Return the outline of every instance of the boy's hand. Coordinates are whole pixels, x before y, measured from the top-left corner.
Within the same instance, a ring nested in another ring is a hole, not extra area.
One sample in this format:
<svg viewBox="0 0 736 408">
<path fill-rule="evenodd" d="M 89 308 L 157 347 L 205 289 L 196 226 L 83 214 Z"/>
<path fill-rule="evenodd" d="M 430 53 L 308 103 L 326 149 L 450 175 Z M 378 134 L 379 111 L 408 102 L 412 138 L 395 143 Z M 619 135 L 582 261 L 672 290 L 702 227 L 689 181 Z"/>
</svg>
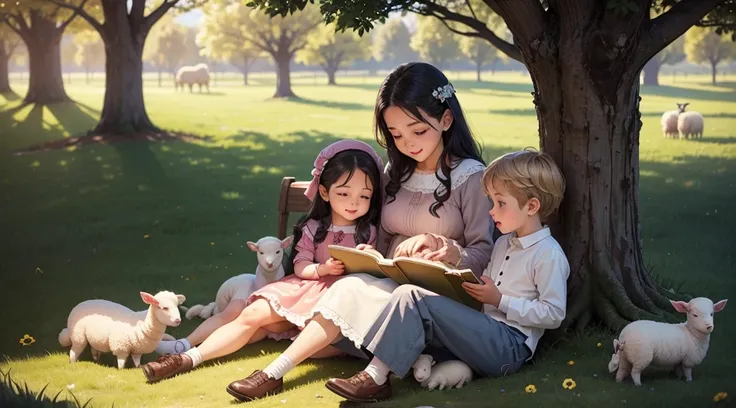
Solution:
<svg viewBox="0 0 736 408">
<path fill-rule="evenodd" d="M 324 266 L 323 270 L 319 274 L 320 276 L 331 275 L 343 275 L 345 268 L 343 262 L 333 258 L 331 258 L 322 266 Z"/>
<path fill-rule="evenodd" d="M 477 300 L 485 304 L 488 304 L 498 308 L 501 300 L 502 295 L 495 284 L 492 279 L 486 276 L 481 276 L 481 279 L 485 284 L 477 284 L 465 282 L 462 285 L 468 294 Z"/>
<path fill-rule="evenodd" d="M 373 249 L 373 247 L 371 245 L 367 244 L 358 244 L 355 249 L 358 250 L 366 250 Z"/>
</svg>

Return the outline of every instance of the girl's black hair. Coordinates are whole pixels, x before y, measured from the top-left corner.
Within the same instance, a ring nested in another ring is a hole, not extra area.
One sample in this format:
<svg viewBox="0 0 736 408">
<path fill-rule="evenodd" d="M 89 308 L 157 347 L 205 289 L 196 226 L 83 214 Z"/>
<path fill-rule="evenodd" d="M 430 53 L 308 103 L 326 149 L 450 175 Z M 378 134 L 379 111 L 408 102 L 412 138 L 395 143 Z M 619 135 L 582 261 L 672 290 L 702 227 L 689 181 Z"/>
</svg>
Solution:
<svg viewBox="0 0 736 408">
<path fill-rule="evenodd" d="M 451 195 L 451 184 L 450 173 L 462 159 L 470 158 L 485 164 L 481 154 L 481 148 L 472 135 L 457 97 L 453 95 L 442 102 L 432 95 L 433 91 L 448 84 L 449 80 L 440 70 L 427 63 L 413 62 L 400 65 L 389 74 L 381 85 L 376 101 L 374 115 L 374 128 L 376 141 L 387 150 L 389 162 L 388 181 L 385 192 L 389 198 L 387 204 L 393 201 L 402 183 L 406 182 L 414 172 L 417 162 L 399 151 L 383 117 L 384 111 L 391 106 L 397 106 L 420 121 L 429 124 L 418 109 L 439 121 L 448 108 L 453 116 L 453 121 L 448 130 L 442 132 L 443 151 L 439 159 L 439 165 L 442 177 L 436 174 L 444 189 L 438 188 L 434 193 L 435 202 L 430 206 L 430 213 L 437 218 L 437 211 Z"/>
<path fill-rule="evenodd" d="M 356 169 L 363 171 L 371 181 L 373 191 L 368 212 L 356 221 L 355 244 L 369 243 L 371 226 L 379 226 L 382 203 L 382 195 L 380 171 L 376 162 L 372 156 L 362 150 L 346 150 L 336 154 L 328 160 L 320 176 L 319 184 L 330 190 L 340 177 L 347 173 L 348 177 L 346 183 L 351 180 Z M 309 220 L 317 220 L 319 225 L 314 235 L 314 240 L 315 247 L 326 238 L 331 222 L 331 205 L 322 199 L 321 195 L 317 193 L 308 211 L 293 227 L 293 240 L 290 253 L 289 261 L 285 266 L 286 275 L 293 273 L 293 262 L 297 254 L 296 245 L 302 237 L 302 230 Z"/>
</svg>

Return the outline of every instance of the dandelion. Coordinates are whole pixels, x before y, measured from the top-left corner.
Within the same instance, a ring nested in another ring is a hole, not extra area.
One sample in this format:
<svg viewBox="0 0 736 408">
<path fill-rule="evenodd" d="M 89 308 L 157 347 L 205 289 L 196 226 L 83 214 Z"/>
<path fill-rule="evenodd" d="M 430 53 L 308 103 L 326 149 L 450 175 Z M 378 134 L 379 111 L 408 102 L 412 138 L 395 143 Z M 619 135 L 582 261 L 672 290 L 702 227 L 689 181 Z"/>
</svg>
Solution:
<svg viewBox="0 0 736 408">
<path fill-rule="evenodd" d="M 728 396 L 729 395 L 725 392 L 719 392 L 713 397 L 713 401 L 715 402 L 719 402 L 725 400 Z"/>
<path fill-rule="evenodd" d="M 525 387 L 525 392 L 528 393 L 536 393 L 537 390 L 535 386 L 536 385 L 530 384 Z"/>
<path fill-rule="evenodd" d="M 570 366 L 572 366 L 576 363 L 572 360 L 569 360 L 567 364 Z"/>
<path fill-rule="evenodd" d="M 570 390 L 574 389 L 576 387 L 576 383 L 575 382 L 572 378 L 567 378 L 569 379 L 565 379 L 562 384 L 563 388 Z"/>
<path fill-rule="evenodd" d="M 19 341 L 19 343 L 23 346 L 29 346 L 34 343 L 35 343 L 35 339 L 31 336 L 27 334 L 25 334 Z"/>
<path fill-rule="evenodd" d="M 213 246 L 215 245 L 215 242 L 210 242 L 210 245 Z"/>
<path fill-rule="evenodd" d="M 145 239 L 149 239 L 150 237 L 150 235 L 148 234 L 144 234 L 143 238 Z"/>
<path fill-rule="evenodd" d="M 602 343 L 598 342 L 596 345 L 597 348 L 601 348 L 602 347 Z"/>
</svg>

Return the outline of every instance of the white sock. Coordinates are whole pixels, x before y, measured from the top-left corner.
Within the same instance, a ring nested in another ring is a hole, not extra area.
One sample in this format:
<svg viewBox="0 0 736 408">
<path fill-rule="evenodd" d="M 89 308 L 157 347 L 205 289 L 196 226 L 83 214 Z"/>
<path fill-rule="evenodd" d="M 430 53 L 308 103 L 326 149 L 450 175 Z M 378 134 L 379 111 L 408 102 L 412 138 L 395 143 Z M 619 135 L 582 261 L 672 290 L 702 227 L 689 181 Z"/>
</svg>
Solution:
<svg viewBox="0 0 736 408">
<path fill-rule="evenodd" d="M 158 345 L 155 350 L 159 354 L 173 354 L 182 353 L 187 351 L 192 348 L 190 342 L 185 338 L 177 340 L 171 341 L 160 341 Z"/>
<path fill-rule="evenodd" d="M 293 364 L 291 359 L 285 354 L 281 354 L 281 355 L 267 366 L 263 371 L 265 373 L 270 377 L 277 380 L 281 378 L 293 368 Z"/>
<path fill-rule="evenodd" d="M 378 359 L 379 358 L 374 357 L 364 371 L 369 374 L 376 384 L 381 385 L 385 383 L 388 375 L 391 369 Z"/>
<path fill-rule="evenodd" d="M 195 367 L 202 363 L 202 357 L 199 351 L 196 347 L 194 347 L 185 352 L 192 360 L 193 362 L 193 367 Z"/>
</svg>

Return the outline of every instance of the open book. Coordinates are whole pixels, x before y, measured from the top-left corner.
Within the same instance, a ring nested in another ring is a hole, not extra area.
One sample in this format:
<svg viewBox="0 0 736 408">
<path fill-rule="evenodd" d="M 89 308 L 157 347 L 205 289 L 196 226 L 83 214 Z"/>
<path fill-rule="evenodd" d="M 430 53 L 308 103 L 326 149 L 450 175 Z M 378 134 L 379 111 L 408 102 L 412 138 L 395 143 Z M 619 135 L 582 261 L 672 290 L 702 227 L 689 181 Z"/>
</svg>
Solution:
<svg viewBox="0 0 736 408">
<path fill-rule="evenodd" d="M 414 284 L 455 300 L 477 310 L 482 310 L 482 304 L 467 293 L 462 286 L 462 282 L 483 283 L 468 269 L 456 269 L 444 263 L 416 258 L 404 257 L 399 257 L 392 259 L 386 259 L 377 251 L 373 249 L 363 250 L 336 245 L 328 245 L 328 251 L 332 257 L 343 262 L 345 266 L 345 274 L 360 273 L 366 273 L 379 278 L 389 278 L 400 284 Z"/>
</svg>

